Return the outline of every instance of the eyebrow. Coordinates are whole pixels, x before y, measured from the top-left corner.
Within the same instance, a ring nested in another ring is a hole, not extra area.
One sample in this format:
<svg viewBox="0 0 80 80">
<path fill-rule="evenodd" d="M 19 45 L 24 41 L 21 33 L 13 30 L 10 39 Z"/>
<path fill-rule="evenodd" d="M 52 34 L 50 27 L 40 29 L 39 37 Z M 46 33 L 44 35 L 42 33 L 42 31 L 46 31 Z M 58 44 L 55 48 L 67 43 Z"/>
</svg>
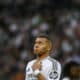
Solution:
<svg viewBox="0 0 80 80">
<path fill-rule="evenodd" d="M 40 41 L 35 41 L 35 43 L 38 42 L 42 42 Z"/>
</svg>

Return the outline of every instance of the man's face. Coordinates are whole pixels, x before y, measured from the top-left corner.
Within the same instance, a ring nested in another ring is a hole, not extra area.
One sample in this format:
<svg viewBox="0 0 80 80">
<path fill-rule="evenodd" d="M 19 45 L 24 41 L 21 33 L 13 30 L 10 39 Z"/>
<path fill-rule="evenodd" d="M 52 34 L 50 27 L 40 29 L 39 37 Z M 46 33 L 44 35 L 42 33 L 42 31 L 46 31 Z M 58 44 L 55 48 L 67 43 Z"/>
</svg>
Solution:
<svg viewBox="0 0 80 80">
<path fill-rule="evenodd" d="M 36 38 L 34 46 L 34 54 L 39 55 L 43 54 L 41 53 L 46 53 L 47 52 L 49 47 L 49 43 L 47 39 L 45 38 Z"/>
</svg>

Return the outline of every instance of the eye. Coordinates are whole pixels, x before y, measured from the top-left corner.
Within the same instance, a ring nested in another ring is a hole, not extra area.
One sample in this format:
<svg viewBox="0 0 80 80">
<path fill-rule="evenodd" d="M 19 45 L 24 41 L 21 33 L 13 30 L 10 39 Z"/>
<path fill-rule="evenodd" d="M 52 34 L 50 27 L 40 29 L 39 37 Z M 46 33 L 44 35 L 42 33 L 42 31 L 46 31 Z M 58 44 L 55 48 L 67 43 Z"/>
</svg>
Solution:
<svg viewBox="0 0 80 80">
<path fill-rule="evenodd" d="M 42 41 L 36 41 L 35 44 L 42 44 Z"/>
<path fill-rule="evenodd" d="M 40 45 L 42 42 L 39 42 Z"/>
<path fill-rule="evenodd" d="M 40 41 L 35 44 L 42 44 L 42 42 Z"/>
</svg>

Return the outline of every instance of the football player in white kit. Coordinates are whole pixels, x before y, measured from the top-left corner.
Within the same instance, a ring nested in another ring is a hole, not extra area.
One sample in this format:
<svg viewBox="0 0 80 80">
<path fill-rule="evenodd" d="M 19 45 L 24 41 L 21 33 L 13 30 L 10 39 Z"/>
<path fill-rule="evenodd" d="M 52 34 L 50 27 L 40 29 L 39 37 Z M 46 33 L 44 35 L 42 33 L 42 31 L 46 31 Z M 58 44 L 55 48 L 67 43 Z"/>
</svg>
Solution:
<svg viewBox="0 0 80 80">
<path fill-rule="evenodd" d="M 50 39 L 45 35 L 40 35 L 36 37 L 34 47 L 34 54 L 36 55 L 36 59 L 31 61 L 27 64 L 26 71 L 26 75 L 25 80 L 60 80 L 61 70 L 61 66 L 59 62 L 49 56 L 49 54 L 52 48 L 52 44 Z"/>
</svg>

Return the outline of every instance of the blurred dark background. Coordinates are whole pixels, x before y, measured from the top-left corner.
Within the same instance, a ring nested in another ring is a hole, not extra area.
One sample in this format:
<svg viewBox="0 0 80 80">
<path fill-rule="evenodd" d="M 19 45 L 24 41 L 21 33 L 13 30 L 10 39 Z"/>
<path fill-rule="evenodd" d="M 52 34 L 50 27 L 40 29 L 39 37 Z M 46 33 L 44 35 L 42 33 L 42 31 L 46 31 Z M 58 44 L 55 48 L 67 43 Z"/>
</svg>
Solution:
<svg viewBox="0 0 80 80">
<path fill-rule="evenodd" d="M 61 80 L 80 80 L 80 0 L 0 0 L 0 80 L 25 80 L 25 68 L 28 62 L 29 61 L 35 58 L 35 57 L 33 54 L 33 47 L 34 39 L 37 35 L 41 33 L 45 33 L 49 35 L 49 36 L 52 40 L 53 44 L 53 48 L 51 53 L 50 56 L 58 60 L 62 65 L 62 73 Z"/>
</svg>

